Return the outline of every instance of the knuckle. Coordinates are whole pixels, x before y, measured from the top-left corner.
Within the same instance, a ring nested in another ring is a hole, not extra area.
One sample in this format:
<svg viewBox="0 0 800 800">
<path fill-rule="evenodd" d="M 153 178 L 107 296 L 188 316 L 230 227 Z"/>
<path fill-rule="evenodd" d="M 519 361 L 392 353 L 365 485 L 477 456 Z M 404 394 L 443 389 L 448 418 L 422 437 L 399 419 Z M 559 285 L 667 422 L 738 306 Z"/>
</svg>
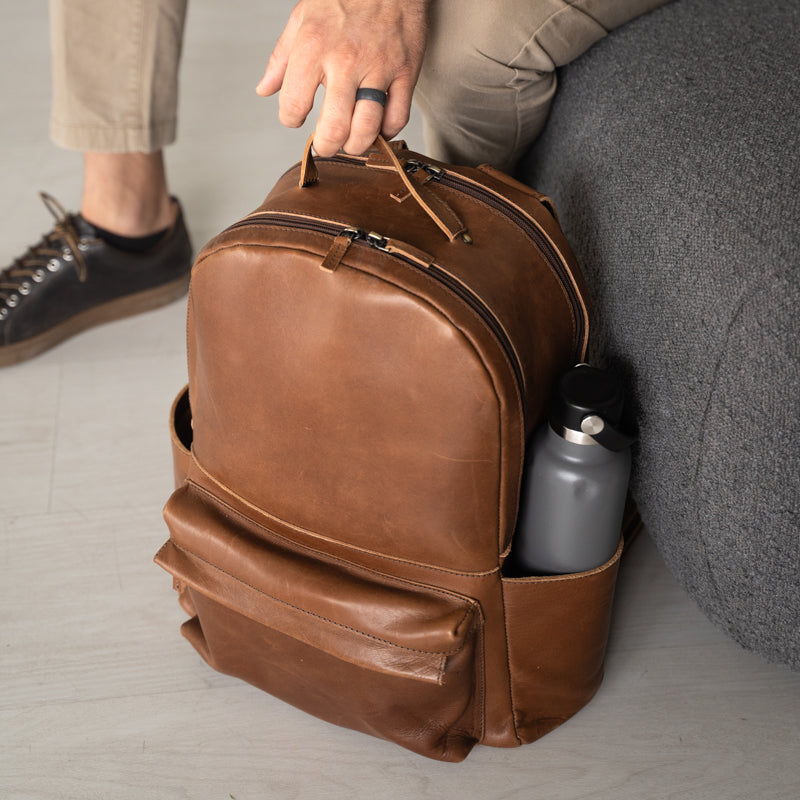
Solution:
<svg viewBox="0 0 800 800">
<path fill-rule="evenodd" d="M 406 123 L 401 124 L 394 124 L 384 125 L 381 132 L 385 139 L 389 140 L 395 138 L 404 128 Z"/>
<path fill-rule="evenodd" d="M 394 136 L 408 124 L 410 117 L 410 109 L 405 107 L 401 108 L 389 110 L 385 116 L 383 122 L 383 129 L 387 132 L 391 131 L 391 136 Z"/>
<path fill-rule="evenodd" d="M 310 49 L 317 51 L 323 46 L 326 36 L 326 31 L 324 26 L 313 20 L 307 20 L 303 22 L 298 34 L 296 42 L 298 47 Z"/>
<path fill-rule="evenodd" d="M 369 119 L 361 117 L 354 121 L 348 138 L 343 147 L 346 152 L 353 155 L 359 155 L 368 149 L 374 142 L 380 130 L 380 119 L 373 118 Z"/>
<path fill-rule="evenodd" d="M 343 40 L 338 43 L 335 51 L 332 55 L 332 65 L 341 70 L 346 71 L 352 71 L 360 61 L 364 50 L 355 42 L 351 40 Z"/>
<path fill-rule="evenodd" d="M 378 132 L 381 126 L 381 120 L 379 116 L 374 116 L 358 115 L 354 119 L 350 129 L 349 136 L 350 140 L 365 140 L 370 138 L 374 139 Z"/>
<path fill-rule="evenodd" d="M 352 139 L 347 141 L 342 149 L 349 155 L 361 155 L 372 145 L 376 137 L 372 137 L 367 140 L 359 139 Z"/>
<path fill-rule="evenodd" d="M 320 155 L 333 155 L 341 149 L 349 138 L 349 131 L 342 133 L 340 128 L 336 135 L 331 135 L 330 130 L 323 126 L 318 125 L 314 136 L 315 148 Z"/>
<path fill-rule="evenodd" d="M 290 127 L 298 127 L 304 122 L 309 110 L 303 102 L 293 97 L 281 97 L 279 111 L 279 118 L 281 123 Z"/>
<path fill-rule="evenodd" d="M 329 123 L 323 126 L 322 131 L 324 138 L 331 143 L 335 143 L 337 147 L 341 146 L 347 139 L 350 133 L 349 127 L 341 123 Z"/>
<path fill-rule="evenodd" d="M 322 157 L 329 157 L 335 155 L 339 148 L 315 136 L 314 143 L 314 148 L 318 155 Z"/>
</svg>

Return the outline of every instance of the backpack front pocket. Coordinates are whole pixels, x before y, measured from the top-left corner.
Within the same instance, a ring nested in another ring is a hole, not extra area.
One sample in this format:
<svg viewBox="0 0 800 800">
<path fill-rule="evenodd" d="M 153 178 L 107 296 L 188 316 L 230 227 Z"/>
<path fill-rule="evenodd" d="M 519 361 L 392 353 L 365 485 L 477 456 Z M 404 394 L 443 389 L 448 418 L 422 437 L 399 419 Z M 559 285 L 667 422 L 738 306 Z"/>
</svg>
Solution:
<svg viewBox="0 0 800 800">
<path fill-rule="evenodd" d="M 429 757 L 453 761 L 462 760 L 482 734 L 481 615 L 478 603 L 461 595 L 402 580 L 303 547 L 269 531 L 208 496 L 191 483 L 175 491 L 164 512 L 172 536 L 156 556 L 156 562 L 172 574 L 184 607 L 192 616 L 181 631 L 213 668 L 243 679 L 304 710 L 330 722 L 388 739 Z"/>
</svg>

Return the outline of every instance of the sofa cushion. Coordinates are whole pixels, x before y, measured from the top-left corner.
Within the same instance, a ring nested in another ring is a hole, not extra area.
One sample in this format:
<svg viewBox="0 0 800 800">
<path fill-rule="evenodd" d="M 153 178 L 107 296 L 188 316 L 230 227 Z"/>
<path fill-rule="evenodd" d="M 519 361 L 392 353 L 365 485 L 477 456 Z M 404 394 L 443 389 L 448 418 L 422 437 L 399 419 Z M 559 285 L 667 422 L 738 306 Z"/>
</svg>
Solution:
<svg viewBox="0 0 800 800">
<path fill-rule="evenodd" d="M 800 314 L 800 80 L 800 5 L 794 0 L 678 0 L 619 29 L 559 73 L 560 86 L 547 128 L 521 169 L 522 179 L 554 198 L 563 226 L 585 272 L 593 300 L 593 358 L 625 375 L 640 431 L 632 485 L 645 522 L 673 573 L 708 616 L 745 647 L 800 670 Z"/>
</svg>

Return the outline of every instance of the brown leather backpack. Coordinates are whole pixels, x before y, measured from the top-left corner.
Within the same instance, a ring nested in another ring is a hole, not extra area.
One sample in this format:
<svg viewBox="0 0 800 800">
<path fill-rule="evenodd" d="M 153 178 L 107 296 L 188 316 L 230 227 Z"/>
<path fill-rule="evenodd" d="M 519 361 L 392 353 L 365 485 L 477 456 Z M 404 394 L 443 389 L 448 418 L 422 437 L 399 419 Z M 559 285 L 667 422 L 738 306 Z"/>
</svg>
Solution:
<svg viewBox="0 0 800 800">
<path fill-rule="evenodd" d="M 540 423 L 555 377 L 584 356 L 589 327 L 582 279 L 547 199 L 489 167 L 451 167 L 381 140 L 366 157 L 312 158 L 310 142 L 303 160 L 281 178 L 259 209 L 227 229 L 203 248 L 193 269 L 188 309 L 188 388 L 172 407 L 177 488 L 164 510 L 171 537 L 155 558 L 172 576 L 189 619 L 181 631 L 213 668 L 242 678 L 320 718 L 384 738 L 437 760 L 461 761 L 476 743 L 505 747 L 530 742 L 565 721 L 586 703 L 600 685 L 618 558 L 586 574 L 511 578 L 503 574 L 515 525 L 526 436 Z"/>
</svg>

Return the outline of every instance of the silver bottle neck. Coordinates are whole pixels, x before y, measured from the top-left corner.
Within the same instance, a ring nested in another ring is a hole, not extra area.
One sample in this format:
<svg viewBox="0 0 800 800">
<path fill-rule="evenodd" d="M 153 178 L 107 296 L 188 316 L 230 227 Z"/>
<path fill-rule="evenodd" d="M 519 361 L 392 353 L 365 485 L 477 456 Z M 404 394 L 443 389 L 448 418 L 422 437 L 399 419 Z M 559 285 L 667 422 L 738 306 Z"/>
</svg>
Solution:
<svg viewBox="0 0 800 800">
<path fill-rule="evenodd" d="M 599 446 L 597 442 L 590 436 L 582 432 L 567 428 L 562 427 L 554 432 L 567 441 L 575 444 L 584 445 L 590 445 Z"/>
<path fill-rule="evenodd" d="M 576 430 L 568 428 L 562 426 L 558 429 L 553 428 L 555 432 L 567 441 L 581 445 L 592 445 L 599 446 L 599 443 L 592 437 L 604 430 L 605 424 L 601 417 L 594 415 L 588 415 L 582 421 L 581 426 L 581 430 Z"/>
</svg>

